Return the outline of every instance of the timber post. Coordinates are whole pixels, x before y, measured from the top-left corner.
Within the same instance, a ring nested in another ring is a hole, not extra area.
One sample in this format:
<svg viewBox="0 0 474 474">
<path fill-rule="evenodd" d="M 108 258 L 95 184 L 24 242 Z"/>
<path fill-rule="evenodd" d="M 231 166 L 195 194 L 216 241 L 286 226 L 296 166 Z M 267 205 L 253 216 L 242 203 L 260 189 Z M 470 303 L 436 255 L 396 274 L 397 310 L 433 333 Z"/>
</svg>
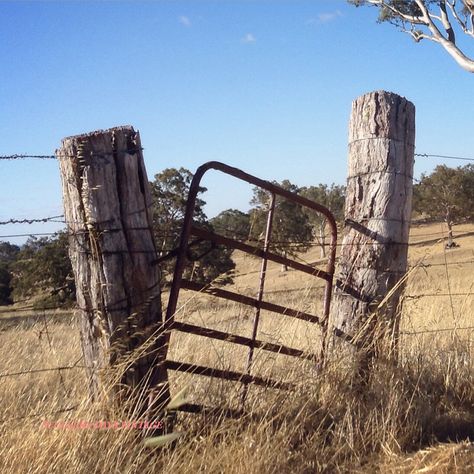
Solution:
<svg viewBox="0 0 474 474">
<path fill-rule="evenodd" d="M 367 374 L 372 359 L 376 356 L 385 335 L 391 335 L 389 347 L 393 349 L 398 336 L 399 301 L 407 268 L 408 243 L 412 201 L 415 131 L 415 107 L 411 102 L 395 94 L 383 91 L 377 91 L 361 96 L 353 102 L 349 130 L 349 156 L 344 229 L 338 272 L 330 321 L 333 330 L 339 330 L 353 338 L 352 345 L 334 337 L 331 348 L 333 357 L 348 357 L 350 370 L 355 374 Z"/>
<path fill-rule="evenodd" d="M 57 153 L 60 166 L 65 217 L 69 235 L 69 253 L 75 277 L 77 300 L 79 308 L 82 346 L 92 399 L 101 399 L 111 386 L 118 400 L 122 401 L 138 394 L 160 392 L 163 400 L 169 397 L 165 369 L 158 364 L 157 353 L 147 349 L 148 337 L 161 327 L 162 319 L 159 268 L 153 263 L 157 256 L 152 227 L 150 190 L 143 159 L 139 134 L 130 125 L 64 138 Z M 137 414 L 146 412 L 147 406 L 139 408 Z M 116 379 L 111 383 L 109 373 L 114 373 Z M 113 372 L 112 368 L 119 369 L 118 376 Z"/>
</svg>

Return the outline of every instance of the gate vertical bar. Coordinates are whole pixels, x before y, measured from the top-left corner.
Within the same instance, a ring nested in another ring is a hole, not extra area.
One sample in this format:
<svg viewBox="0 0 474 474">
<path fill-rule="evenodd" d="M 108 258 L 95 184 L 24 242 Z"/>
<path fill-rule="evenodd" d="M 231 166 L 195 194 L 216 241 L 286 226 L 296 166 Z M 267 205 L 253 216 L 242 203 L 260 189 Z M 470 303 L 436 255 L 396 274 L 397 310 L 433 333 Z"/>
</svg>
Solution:
<svg viewBox="0 0 474 474">
<path fill-rule="evenodd" d="M 320 359 L 319 364 L 320 368 L 325 364 L 326 358 L 327 346 L 329 342 L 328 333 L 330 313 L 330 309 L 333 290 L 333 284 L 335 268 L 335 264 L 337 240 L 337 228 L 330 221 L 331 239 L 329 256 L 326 271 L 331 277 L 330 281 L 327 281 L 325 286 L 323 314 L 322 337 L 321 348 L 319 356 Z"/>
<path fill-rule="evenodd" d="M 256 308 L 254 323 L 252 334 L 252 344 L 249 351 L 246 373 L 250 374 L 253 359 L 254 349 L 254 344 L 256 339 L 261 309 L 261 303 L 263 299 L 266 274 L 268 260 L 266 253 L 269 250 L 275 205 L 276 198 L 274 193 L 271 193 L 270 204 L 267 219 L 264 244 L 264 255 L 262 259 L 259 281 L 259 288 L 257 298 L 258 302 Z M 248 390 L 248 384 L 245 384 L 243 390 L 242 401 L 242 405 L 244 405 Z"/>
</svg>

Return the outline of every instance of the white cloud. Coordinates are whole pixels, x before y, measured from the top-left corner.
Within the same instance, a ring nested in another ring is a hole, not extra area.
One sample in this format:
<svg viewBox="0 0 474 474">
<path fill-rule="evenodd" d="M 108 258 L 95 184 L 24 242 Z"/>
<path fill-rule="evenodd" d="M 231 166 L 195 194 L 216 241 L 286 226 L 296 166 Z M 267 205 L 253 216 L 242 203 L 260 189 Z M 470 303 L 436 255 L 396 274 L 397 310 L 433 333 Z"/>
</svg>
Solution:
<svg viewBox="0 0 474 474">
<path fill-rule="evenodd" d="M 321 24 L 330 22 L 335 20 L 338 18 L 343 16 L 341 11 L 339 10 L 335 10 L 337 11 L 329 12 L 324 12 L 319 14 L 315 17 L 311 18 L 306 23 L 312 25 L 317 24 Z"/>
<path fill-rule="evenodd" d="M 247 33 L 241 40 L 241 42 L 246 44 L 255 43 L 256 41 L 256 40 L 255 36 L 251 33 Z"/>
<path fill-rule="evenodd" d="M 192 23 L 189 17 L 185 16 L 179 16 L 178 19 L 179 23 L 186 27 L 190 27 L 192 24 Z"/>
</svg>

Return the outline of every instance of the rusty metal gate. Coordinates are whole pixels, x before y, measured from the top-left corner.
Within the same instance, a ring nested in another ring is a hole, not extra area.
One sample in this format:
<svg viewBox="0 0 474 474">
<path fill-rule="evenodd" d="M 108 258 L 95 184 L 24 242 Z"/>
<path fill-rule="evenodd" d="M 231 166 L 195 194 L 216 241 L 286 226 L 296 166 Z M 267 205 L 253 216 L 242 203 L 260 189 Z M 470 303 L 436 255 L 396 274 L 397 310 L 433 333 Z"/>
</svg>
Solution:
<svg viewBox="0 0 474 474">
<path fill-rule="evenodd" d="M 167 341 L 171 331 L 178 331 L 246 346 L 249 350 L 245 372 L 230 371 L 166 359 L 164 367 L 168 370 L 187 372 L 203 376 L 225 379 L 243 384 L 242 405 L 244 404 L 249 384 L 272 387 L 278 389 L 290 388 L 290 384 L 264 377 L 252 375 L 252 364 L 255 348 L 284 355 L 308 359 L 320 363 L 324 356 L 324 342 L 326 337 L 334 273 L 337 232 L 335 219 L 332 214 L 326 207 L 282 188 L 276 185 L 219 162 L 212 161 L 200 166 L 197 170 L 191 183 L 179 246 L 175 253 L 177 258 L 166 315 L 165 325 L 168 330 Z M 263 249 L 240 241 L 215 234 L 193 225 L 193 216 L 202 178 L 208 170 L 216 170 L 263 189 L 270 193 L 271 198 L 267 218 Z M 277 195 L 323 215 L 329 224 L 331 237 L 326 270 L 324 271 L 277 254 L 270 250 L 275 203 Z M 208 241 L 215 245 L 221 245 L 260 257 L 261 263 L 258 292 L 256 298 L 251 297 L 208 285 L 203 285 L 184 279 L 183 274 L 187 260 L 191 236 L 196 237 L 199 242 Z M 205 293 L 253 307 L 255 311 L 252 334 L 250 338 L 175 320 L 175 315 L 179 294 L 181 288 Z M 264 300 L 264 287 L 268 261 L 276 262 L 325 281 L 323 314 L 319 316 L 269 302 Z M 322 349 L 318 355 L 282 345 L 256 339 L 262 309 L 319 325 L 322 330 L 323 338 Z M 200 412 L 207 408 L 197 404 L 187 404 L 180 409 L 191 412 Z"/>
</svg>

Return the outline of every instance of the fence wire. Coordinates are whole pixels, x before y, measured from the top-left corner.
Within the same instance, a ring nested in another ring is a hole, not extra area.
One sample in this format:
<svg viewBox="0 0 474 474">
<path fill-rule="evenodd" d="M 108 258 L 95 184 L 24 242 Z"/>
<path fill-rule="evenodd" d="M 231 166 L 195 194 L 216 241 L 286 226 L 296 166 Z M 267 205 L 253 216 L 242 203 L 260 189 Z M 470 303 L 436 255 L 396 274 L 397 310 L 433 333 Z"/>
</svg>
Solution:
<svg viewBox="0 0 474 474">
<path fill-rule="evenodd" d="M 474 294 L 470 291 L 453 291 L 451 268 L 474 264 L 474 258 L 458 259 L 454 261 L 448 261 L 448 251 L 444 248 L 443 255 L 444 261 L 431 263 L 423 262 L 413 265 L 409 265 L 409 269 L 417 268 L 424 271 L 434 268 L 445 269 L 444 279 L 446 284 L 446 291 L 432 291 L 412 294 L 405 292 L 402 300 L 409 301 L 418 301 L 425 298 L 449 298 L 451 318 L 456 321 L 455 307 L 456 303 L 455 298 L 471 298 Z M 21 377 L 35 374 L 57 372 L 60 378 L 60 383 L 66 398 L 70 395 L 63 377 L 63 371 L 85 370 L 86 366 L 79 363 L 83 360 L 82 356 L 72 364 L 53 367 L 43 367 L 0 373 L 0 379 Z M 401 329 L 400 334 L 404 336 L 417 336 L 464 332 L 470 332 L 474 331 L 474 325 L 456 325 L 440 328 L 425 328 L 417 330 Z M 59 223 L 66 224 L 63 214 L 54 216 L 23 218 L 11 218 L 0 221 L 0 225 Z M 8 423 L 27 419 L 51 416 L 76 410 L 79 405 L 73 405 L 49 412 L 28 414 L 24 416 L 0 419 L 0 423 Z M 290 241 L 273 242 L 282 248 L 291 249 L 303 245 L 310 249 L 330 246 L 324 242 Z M 55 155 L 45 155 L 14 154 L 0 156 L 0 160 L 8 161 L 29 159 L 48 160 L 58 159 Z M 422 153 L 415 153 L 415 157 L 457 160 L 474 162 L 474 158 L 462 156 Z M 27 237 L 52 237 L 57 236 L 59 232 L 36 232 L 32 233 L 24 233 L 0 235 L 0 239 Z M 415 239 L 429 237 L 441 243 L 448 239 L 447 231 L 429 232 L 411 236 Z M 46 313 L 43 312 L 43 329 L 50 351 L 55 351 Z M 370 242 L 370 245 L 407 245 L 411 247 L 423 245 L 425 241 L 413 241 L 408 244 L 400 242 Z M 13 309 L 10 313 L 22 313 L 37 311 L 34 304 Z M 84 231 L 73 233 L 67 227 L 60 232 L 66 232 L 72 236 L 83 235 Z M 57 311 L 63 309 L 59 306 L 52 306 L 40 311 Z M 457 238 L 467 237 L 474 234 L 474 232 L 458 233 Z M 235 278 L 258 272 L 259 271 L 235 274 Z M 107 229 L 107 232 L 130 230 L 135 229 Z M 248 235 L 241 235 L 242 240 L 252 241 Z M 303 257 L 299 256 L 302 261 L 309 264 Z M 232 229 L 226 229 L 227 232 L 236 232 Z M 125 150 L 130 153 L 139 150 Z M 256 245 L 260 242 L 254 239 Z M 409 314 L 403 316 L 409 319 Z M 415 178 L 414 182 L 421 182 Z M 343 246 L 341 242 L 337 246 Z"/>
</svg>

